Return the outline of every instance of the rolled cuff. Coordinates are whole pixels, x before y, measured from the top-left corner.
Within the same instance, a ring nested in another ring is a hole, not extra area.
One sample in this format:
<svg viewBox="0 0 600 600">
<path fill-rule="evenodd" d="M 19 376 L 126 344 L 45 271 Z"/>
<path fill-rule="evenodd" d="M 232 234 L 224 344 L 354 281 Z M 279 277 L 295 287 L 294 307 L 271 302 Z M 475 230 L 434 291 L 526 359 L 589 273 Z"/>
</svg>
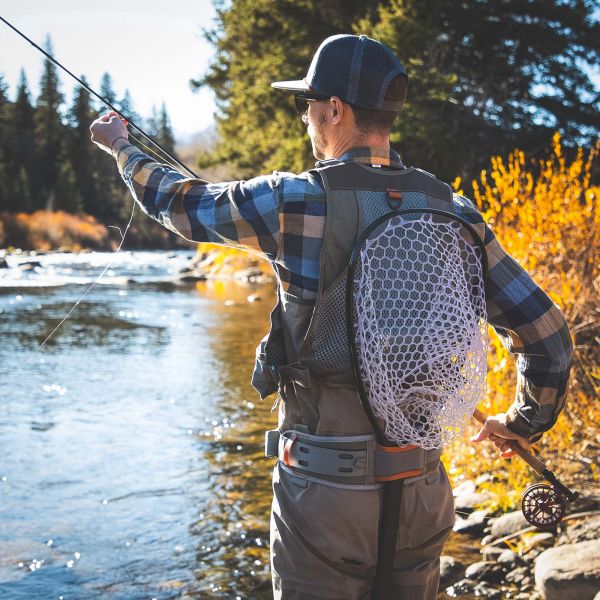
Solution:
<svg viewBox="0 0 600 600">
<path fill-rule="evenodd" d="M 544 431 L 541 431 L 532 426 L 530 422 L 519 412 L 518 408 L 514 405 L 506 412 L 507 420 L 506 425 L 509 430 L 516 434 L 526 438 L 532 443 L 539 441 L 543 435 Z"/>
</svg>

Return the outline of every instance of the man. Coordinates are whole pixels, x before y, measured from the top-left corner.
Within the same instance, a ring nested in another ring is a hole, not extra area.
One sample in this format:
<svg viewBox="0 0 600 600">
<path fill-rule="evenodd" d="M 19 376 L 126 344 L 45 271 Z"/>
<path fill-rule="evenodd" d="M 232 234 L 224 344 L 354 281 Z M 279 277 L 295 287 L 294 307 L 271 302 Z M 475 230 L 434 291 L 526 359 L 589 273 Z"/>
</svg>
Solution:
<svg viewBox="0 0 600 600">
<path fill-rule="evenodd" d="M 572 349 L 570 336 L 560 311 L 501 247 L 472 204 L 426 172 L 405 168 L 389 142 L 390 129 L 406 95 L 408 79 L 400 60 L 385 46 L 365 36 L 340 35 L 327 38 L 316 52 L 305 80 L 273 83 L 273 87 L 295 93 L 297 105 L 318 161 L 316 169 L 301 174 L 275 173 L 246 181 L 211 184 L 188 178 L 149 157 L 128 142 L 126 125 L 113 112 L 95 121 L 90 128 L 93 141 L 116 158 L 120 173 L 146 213 L 187 239 L 240 246 L 259 253 L 270 261 L 278 277 L 278 303 L 271 316 L 271 331 L 258 348 L 253 383 L 262 397 L 279 390 L 279 430 L 268 435 L 268 453 L 279 457 L 273 476 L 274 496 L 271 527 L 272 574 L 275 598 L 310 600 L 320 598 L 351 600 L 370 598 L 378 555 L 377 543 L 382 492 L 371 460 L 373 429 L 359 401 L 353 375 L 348 366 L 348 348 L 339 333 L 345 326 L 341 288 L 351 249 L 365 223 L 389 208 L 392 196 L 386 182 L 397 183 L 400 189 L 409 180 L 415 195 L 429 206 L 441 206 L 471 222 L 484 242 L 490 270 L 486 291 L 488 319 L 513 353 L 519 354 L 517 398 L 508 412 L 490 417 L 473 441 L 492 440 L 506 458 L 512 455 L 507 442 L 513 439 L 526 448 L 552 426 L 564 404 Z M 417 449 L 410 455 L 419 465 L 419 475 L 411 476 L 408 464 L 396 463 L 393 471 L 405 479 L 389 597 L 420 600 L 436 597 L 439 577 L 439 555 L 455 521 L 451 489 L 438 452 Z M 367 458 L 349 474 L 337 466 L 348 444 L 364 449 Z M 316 458 L 317 467 L 302 459 L 302 451 Z"/>
</svg>

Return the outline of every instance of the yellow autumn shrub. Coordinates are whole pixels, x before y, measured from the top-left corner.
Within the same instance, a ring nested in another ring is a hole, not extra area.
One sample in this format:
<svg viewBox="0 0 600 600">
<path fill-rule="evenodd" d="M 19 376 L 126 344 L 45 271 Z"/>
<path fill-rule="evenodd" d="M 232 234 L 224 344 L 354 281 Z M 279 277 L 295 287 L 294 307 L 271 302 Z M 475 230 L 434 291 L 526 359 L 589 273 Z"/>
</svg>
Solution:
<svg viewBox="0 0 600 600">
<path fill-rule="evenodd" d="M 78 251 L 84 248 L 104 249 L 109 246 L 109 236 L 107 227 L 97 222 L 95 218 L 89 215 L 76 215 L 61 211 L 53 211 L 39 210 L 32 213 L 0 213 L 0 227 L 4 232 L 3 238 L 0 243 L 29 250 L 38 250 L 47 251 L 59 248 L 72 251 Z"/>
<path fill-rule="evenodd" d="M 559 135 L 554 135 L 551 156 L 536 164 L 529 162 L 523 152 L 516 150 L 506 159 L 493 157 L 490 169 L 482 171 L 478 180 L 473 181 L 474 200 L 503 246 L 534 278 L 566 315 L 575 344 L 575 349 L 567 407 L 552 430 L 546 434 L 538 445 L 540 458 L 548 463 L 550 468 L 577 487 L 577 481 L 595 479 L 594 458 L 600 445 L 600 430 L 597 425 L 600 407 L 596 402 L 600 388 L 600 358 L 598 348 L 600 338 L 598 296 L 600 285 L 600 213 L 598 209 L 599 187 L 590 185 L 592 162 L 598 151 L 598 145 L 587 155 L 580 148 L 572 162 L 565 158 Z M 476 478 L 483 473 L 494 474 L 482 485 L 493 493 L 493 504 L 501 508 L 515 507 L 523 488 L 536 478 L 522 460 L 501 461 L 492 446 L 474 448 L 464 440 L 447 453 L 447 464 L 453 479 Z M 491 414 L 506 410 L 513 400 L 516 376 L 515 362 L 496 336 L 492 333 L 489 363 L 487 400 L 482 409 Z M 455 180 L 454 187 L 459 191 L 461 180 Z"/>
</svg>

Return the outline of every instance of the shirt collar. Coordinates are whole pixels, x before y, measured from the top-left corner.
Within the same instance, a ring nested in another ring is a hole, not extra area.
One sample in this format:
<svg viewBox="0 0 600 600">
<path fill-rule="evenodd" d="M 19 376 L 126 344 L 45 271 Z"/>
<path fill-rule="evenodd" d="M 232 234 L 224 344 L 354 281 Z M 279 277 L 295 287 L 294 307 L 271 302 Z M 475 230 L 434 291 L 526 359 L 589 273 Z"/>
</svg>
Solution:
<svg viewBox="0 0 600 600">
<path fill-rule="evenodd" d="M 316 166 L 319 167 L 339 161 L 344 162 L 355 162 L 364 164 L 381 166 L 401 169 L 405 168 L 397 152 L 390 148 L 380 147 L 356 147 L 348 150 L 336 159 L 321 161 L 316 162 Z"/>
</svg>

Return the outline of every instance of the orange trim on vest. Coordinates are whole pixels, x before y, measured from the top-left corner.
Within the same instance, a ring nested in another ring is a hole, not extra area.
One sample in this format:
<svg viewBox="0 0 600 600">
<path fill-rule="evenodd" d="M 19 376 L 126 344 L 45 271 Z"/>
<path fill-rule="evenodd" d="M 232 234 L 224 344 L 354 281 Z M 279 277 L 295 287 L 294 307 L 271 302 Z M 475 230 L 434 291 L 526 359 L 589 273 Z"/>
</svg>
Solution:
<svg viewBox="0 0 600 600">
<path fill-rule="evenodd" d="M 418 476 L 423 474 L 423 469 L 417 469 L 419 470 L 408 471 L 397 474 L 386 476 L 375 477 L 375 482 L 381 482 L 392 481 L 411 477 Z"/>
<path fill-rule="evenodd" d="M 399 447 L 397 446 L 384 446 L 376 443 L 377 451 L 394 454 L 395 453 L 399 453 L 408 452 L 418 448 L 418 446 L 413 444 Z"/>
<path fill-rule="evenodd" d="M 393 189 L 388 188 L 386 191 L 388 196 L 391 200 L 401 201 L 403 197 L 403 193 L 401 191 Z"/>
</svg>

